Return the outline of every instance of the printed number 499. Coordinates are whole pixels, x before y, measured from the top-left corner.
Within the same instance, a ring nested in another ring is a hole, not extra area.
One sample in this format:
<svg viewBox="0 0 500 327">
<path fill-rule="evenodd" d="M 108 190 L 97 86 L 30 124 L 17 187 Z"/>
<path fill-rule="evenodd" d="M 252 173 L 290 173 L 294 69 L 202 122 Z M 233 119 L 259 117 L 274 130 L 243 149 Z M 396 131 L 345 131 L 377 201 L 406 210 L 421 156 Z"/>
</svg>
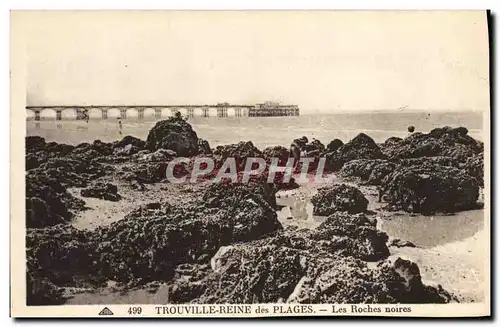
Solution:
<svg viewBox="0 0 500 327">
<path fill-rule="evenodd" d="M 131 307 L 128 309 L 128 313 L 132 315 L 137 315 L 142 313 L 142 308 L 140 307 Z"/>
</svg>

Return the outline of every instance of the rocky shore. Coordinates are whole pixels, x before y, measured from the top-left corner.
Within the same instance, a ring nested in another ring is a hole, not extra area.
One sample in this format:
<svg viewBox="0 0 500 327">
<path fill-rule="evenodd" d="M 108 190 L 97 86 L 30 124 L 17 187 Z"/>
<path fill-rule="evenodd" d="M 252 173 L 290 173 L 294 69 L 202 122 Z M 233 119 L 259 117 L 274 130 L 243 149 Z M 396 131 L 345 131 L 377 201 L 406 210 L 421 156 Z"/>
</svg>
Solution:
<svg viewBox="0 0 500 327">
<path fill-rule="evenodd" d="M 314 214 L 324 216 L 323 222 L 312 228 L 301 228 L 284 224 L 278 217 L 277 194 L 301 187 L 293 178 L 286 182 L 279 173 L 271 184 L 256 176 L 248 184 L 225 182 L 214 184 L 202 179 L 192 184 L 173 184 L 166 180 L 167 163 L 179 157 L 211 158 L 219 169 L 226 158 L 235 158 L 239 174 L 243 171 L 245 159 L 251 157 L 263 158 L 268 166 L 274 157 L 284 166 L 291 154 L 287 147 L 279 146 L 259 150 L 249 141 L 212 148 L 183 119 L 172 118 L 159 122 L 152 128 L 146 140 L 129 136 L 112 143 L 96 141 L 75 146 L 51 142 L 36 136 L 26 137 L 26 191 L 27 305 L 48 305 L 65 303 L 79 293 L 97 293 L 109 289 L 111 283 L 120 292 L 150 288 L 153 295 L 160 286 L 165 289 L 167 303 L 263 303 L 267 302 L 306 303 L 445 303 L 463 300 L 461 296 L 440 286 L 425 284 L 416 263 L 394 255 L 391 249 L 415 246 L 410 242 L 390 240 L 388 235 L 378 228 L 379 213 L 397 211 L 427 215 L 441 213 L 448 214 L 481 207 L 480 194 L 484 184 L 483 144 L 469 136 L 466 128 L 437 128 L 426 134 L 416 132 L 404 139 L 392 137 L 380 145 L 363 133 L 346 142 L 336 139 L 325 146 L 316 140 L 299 143 L 301 155 L 314 159 L 309 169 L 315 169 L 321 158 L 326 158 L 325 173 L 343 178 L 341 182 L 318 186 L 311 198 Z M 380 211 L 375 213 L 370 208 L 366 187 L 377 189 Z M 175 167 L 175 176 L 188 176 L 193 167 L 192 162 Z M 81 223 L 92 216 L 93 225 Z"/>
</svg>

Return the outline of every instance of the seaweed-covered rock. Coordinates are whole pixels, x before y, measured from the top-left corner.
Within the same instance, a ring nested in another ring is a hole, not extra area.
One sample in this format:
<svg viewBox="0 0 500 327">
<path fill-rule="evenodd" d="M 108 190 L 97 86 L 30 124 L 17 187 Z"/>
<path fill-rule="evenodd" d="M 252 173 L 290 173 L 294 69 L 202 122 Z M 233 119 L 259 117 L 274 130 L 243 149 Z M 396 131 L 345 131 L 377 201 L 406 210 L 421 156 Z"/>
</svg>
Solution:
<svg viewBox="0 0 500 327">
<path fill-rule="evenodd" d="M 110 143 L 103 142 L 100 140 L 95 140 L 92 144 L 90 148 L 91 149 L 95 151 L 100 155 L 102 156 L 106 156 L 112 154 L 113 152 L 113 145 Z"/>
<path fill-rule="evenodd" d="M 414 133 L 407 137 L 403 140 L 398 142 L 385 142 L 382 147 L 382 151 L 391 159 L 403 159 L 440 156 L 452 157 L 456 160 L 463 161 L 467 160 L 467 158 L 483 151 L 483 147 L 482 142 L 476 140 L 468 135 L 467 129 L 463 127 L 453 128 L 447 126 L 442 128 L 436 128 L 427 134 L 421 133 Z"/>
<path fill-rule="evenodd" d="M 256 147 L 255 147 L 251 141 L 245 142 L 243 141 L 236 144 L 223 145 L 217 146 L 213 152 L 215 163 L 216 168 L 220 168 L 223 164 L 227 158 L 234 158 L 236 163 L 236 167 L 238 171 L 242 171 L 246 164 L 246 160 L 249 158 L 263 158 L 263 153 Z"/>
<path fill-rule="evenodd" d="M 91 284 L 95 284 L 104 279 L 99 274 L 96 259 L 98 258 L 94 251 L 95 247 L 91 241 L 91 236 L 90 232 L 79 230 L 67 225 L 59 225 L 42 229 L 27 229 L 26 238 L 27 272 L 27 278 L 33 282 L 31 294 L 36 302 L 50 302 L 51 299 L 35 298 L 40 295 L 36 283 L 41 283 L 50 289 L 54 288 L 50 285 L 80 287 Z"/>
<path fill-rule="evenodd" d="M 131 145 L 140 150 L 144 149 L 146 145 L 146 142 L 138 138 L 128 135 L 124 137 L 121 140 L 113 143 L 113 147 L 116 148 L 122 148 L 126 146 Z"/>
<path fill-rule="evenodd" d="M 157 122 L 156 124 L 149 132 L 146 143 L 147 148 L 151 151 L 155 151 L 161 148 L 175 151 L 179 156 L 186 157 L 195 156 L 198 152 L 198 138 L 196 132 L 192 129 L 191 125 L 182 119 L 175 117 L 171 117 L 171 118 Z"/>
<path fill-rule="evenodd" d="M 322 241 L 312 241 L 306 238 L 283 234 L 273 237 L 247 243 L 221 247 L 211 260 L 212 271 L 203 270 L 199 275 L 191 274 L 192 278 L 179 278 L 175 280 L 172 289 L 175 295 L 174 302 L 179 303 L 299 303 L 446 303 L 456 299 L 440 287 L 436 288 L 423 285 L 418 268 L 414 263 L 400 259 L 394 261 L 384 260 L 371 270 L 364 262 L 351 256 L 340 255 L 333 250 L 322 246 Z"/>
<path fill-rule="evenodd" d="M 42 228 L 66 222 L 73 218 L 73 211 L 80 210 L 84 210 L 84 202 L 72 196 L 60 182 L 55 178 L 46 175 L 41 171 L 35 169 L 29 171 L 26 176 L 26 228 Z"/>
<path fill-rule="evenodd" d="M 47 152 L 43 151 L 39 151 L 35 153 L 31 152 L 27 152 L 25 157 L 26 163 L 25 161 L 25 166 L 26 170 L 37 168 L 49 159 L 49 156 Z"/>
<path fill-rule="evenodd" d="M 372 160 L 368 159 L 360 159 L 358 160 L 353 160 L 345 164 L 339 172 L 342 177 L 351 179 L 352 178 L 357 178 L 362 181 L 368 181 L 374 170 L 380 166 L 384 165 L 392 168 L 392 171 L 396 165 L 386 160 L 376 159 Z"/>
<path fill-rule="evenodd" d="M 85 197 L 89 197 L 101 199 L 115 202 L 120 200 L 121 196 L 118 194 L 118 190 L 116 185 L 109 183 L 100 182 L 96 182 L 86 188 L 81 190 L 81 195 Z"/>
<path fill-rule="evenodd" d="M 207 263 L 211 256 L 222 246 L 237 242 L 253 240 L 274 232 L 282 228 L 277 219 L 275 210 L 264 200 L 257 197 L 249 190 L 246 197 L 242 196 L 226 199 L 220 207 L 205 207 L 200 203 L 186 205 L 181 208 L 154 204 L 135 211 L 121 220 L 96 231 L 99 241 L 97 251 L 101 256 L 99 261 L 102 267 L 101 274 L 114 280 L 126 282 L 134 280 L 138 281 L 167 280 L 172 278 L 177 265 L 183 263 Z"/>
<path fill-rule="evenodd" d="M 399 167 L 382 181 L 382 191 L 389 205 L 389 209 L 398 210 L 404 210 L 410 212 L 418 212 L 428 214 L 436 212 L 453 212 L 477 207 L 477 201 L 479 194 L 479 188 L 477 180 L 462 170 L 448 166 L 432 165 L 434 166 L 421 166 Z"/>
<path fill-rule="evenodd" d="M 308 143 L 305 145 L 303 150 L 305 151 L 306 155 L 306 156 L 310 157 L 317 156 L 321 154 L 325 151 L 325 147 L 319 140 L 315 139 L 312 139 L 314 140 L 309 143 Z"/>
<path fill-rule="evenodd" d="M 268 164 L 271 163 L 271 162 L 273 158 L 277 158 L 279 166 L 285 166 L 287 163 L 289 159 L 290 155 L 290 150 L 282 146 L 273 146 L 271 147 L 267 147 L 262 153 L 263 156 Z"/>
<path fill-rule="evenodd" d="M 471 176 L 475 178 L 478 182 L 478 184 L 482 187 L 484 187 L 484 155 L 481 153 L 482 154 L 478 155 L 468 158 L 464 166 L 465 171 Z"/>
<path fill-rule="evenodd" d="M 387 234 L 378 230 L 376 221 L 369 220 L 364 214 L 349 214 L 345 212 L 336 212 L 331 215 L 308 236 L 312 239 L 318 241 L 328 241 L 328 247 L 336 253 L 346 256 L 352 256 L 367 261 L 377 261 L 389 257 L 389 251 L 386 244 L 388 238 Z"/>
<path fill-rule="evenodd" d="M 272 185 L 261 181 L 257 182 L 251 182 L 247 184 L 239 183 L 218 183 L 210 185 L 204 193 L 203 198 L 207 206 L 214 207 L 222 207 L 224 203 L 228 201 L 236 203 L 250 200 L 257 202 L 261 202 L 263 201 L 273 208 L 276 208 L 276 192 Z"/>
<path fill-rule="evenodd" d="M 58 287 L 51 282 L 49 278 L 42 277 L 40 278 L 34 277 L 32 273 L 27 272 L 26 277 L 26 305 L 59 305 L 64 304 L 66 300 L 64 296 L 64 292 L 62 288 Z"/>
<path fill-rule="evenodd" d="M 353 139 L 347 143 L 339 147 L 336 152 L 330 152 L 325 155 L 326 159 L 326 169 L 334 171 L 341 169 L 344 164 L 352 160 L 361 159 L 385 159 L 385 156 L 382 152 L 379 147 L 374 141 L 374 140 L 364 133 L 360 133 Z"/>
<path fill-rule="evenodd" d="M 140 151 L 133 156 L 133 159 L 138 162 L 142 163 L 155 162 L 168 162 L 170 161 L 178 155 L 175 151 L 171 150 L 162 149 L 158 149 L 158 150 L 154 152 L 150 152 L 149 150 L 144 150 Z"/>
<path fill-rule="evenodd" d="M 69 156 L 64 157 L 59 157 L 50 159 L 39 166 L 36 170 L 41 171 L 45 174 L 56 178 L 64 185 L 68 187 L 85 187 L 88 182 L 103 176 L 112 168 L 110 167 L 106 167 L 92 160 L 82 160 L 82 158 L 77 159 Z"/>
<path fill-rule="evenodd" d="M 355 187 L 344 184 L 335 184 L 337 185 L 327 186 L 319 189 L 317 194 L 312 197 L 311 201 L 314 206 L 313 213 L 316 215 L 329 215 L 339 211 L 345 211 L 351 213 L 355 213 L 366 212 L 368 201 L 361 192 Z"/>
<path fill-rule="evenodd" d="M 392 146 L 400 144 L 403 140 L 402 138 L 398 137 L 389 137 L 382 145 L 385 147 Z"/>
<path fill-rule="evenodd" d="M 382 153 L 379 147 L 372 138 L 362 132 L 353 139 L 338 149 L 341 158 L 346 162 L 351 160 L 360 159 L 384 159 L 385 157 Z"/>
<path fill-rule="evenodd" d="M 198 138 L 198 154 L 203 154 L 207 155 L 212 154 L 212 150 L 211 149 L 208 141 L 200 138 L 199 140 Z"/>
<path fill-rule="evenodd" d="M 326 150 L 328 152 L 336 152 L 340 147 L 344 145 L 344 143 L 339 139 L 334 139 L 327 145 Z"/>
<path fill-rule="evenodd" d="M 44 150 L 46 143 L 44 138 L 39 136 L 26 136 L 25 139 L 25 146 L 26 152 L 37 152 L 41 150 Z"/>
</svg>

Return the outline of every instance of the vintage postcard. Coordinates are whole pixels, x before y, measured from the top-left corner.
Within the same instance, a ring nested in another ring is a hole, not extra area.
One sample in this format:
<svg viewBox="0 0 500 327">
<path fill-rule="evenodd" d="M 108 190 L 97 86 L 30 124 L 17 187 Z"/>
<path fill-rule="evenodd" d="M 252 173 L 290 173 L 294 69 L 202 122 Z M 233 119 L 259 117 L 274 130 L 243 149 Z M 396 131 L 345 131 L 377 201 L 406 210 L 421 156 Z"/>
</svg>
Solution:
<svg viewBox="0 0 500 327">
<path fill-rule="evenodd" d="M 490 316 L 490 117 L 489 12 L 483 11 L 15 11 L 11 12 L 11 309 L 12 317 L 239 317 L 243 318 L 317 316 L 476 317 Z"/>
</svg>

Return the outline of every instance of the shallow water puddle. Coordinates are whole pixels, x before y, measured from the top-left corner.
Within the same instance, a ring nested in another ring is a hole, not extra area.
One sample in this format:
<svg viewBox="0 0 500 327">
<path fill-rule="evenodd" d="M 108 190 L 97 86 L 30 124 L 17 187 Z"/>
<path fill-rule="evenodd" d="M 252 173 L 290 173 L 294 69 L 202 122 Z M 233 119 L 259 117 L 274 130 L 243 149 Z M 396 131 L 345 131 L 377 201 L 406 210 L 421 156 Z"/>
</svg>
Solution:
<svg viewBox="0 0 500 327">
<path fill-rule="evenodd" d="M 396 213 L 378 220 L 378 228 L 394 238 L 398 238 L 412 242 L 416 245 L 423 248 L 428 248 L 462 240 L 471 237 L 484 228 L 484 210 L 471 210 L 461 212 L 451 215 L 438 215 L 428 216 L 404 214 L 400 214 Z"/>
<path fill-rule="evenodd" d="M 472 236 L 482 229 L 484 224 L 484 209 L 459 212 L 451 215 L 438 215 L 428 216 L 405 213 L 384 211 L 376 215 L 378 229 L 385 232 L 391 237 L 409 241 L 422 248 L 429 248 L 463 240 Z M 301 228 L 315 228 L 324 221 L 326 217 L 313 215 L 313 206 L 310 200 L 314 193 L 310 190 L 298 190 L 294 193 L 287 191 L 277 194 L 277 204 L 284 207 L 277 211 L 278 219 L 284 226 L 297 226 Z M 370 203 L 368 207 L 377 211 L 380 207 L 381 203 L 375 203 L 377 197 L 365 194 Z M 366 193 L 368 189 L 362 188 L 362 192 Z"/>
</svg>

